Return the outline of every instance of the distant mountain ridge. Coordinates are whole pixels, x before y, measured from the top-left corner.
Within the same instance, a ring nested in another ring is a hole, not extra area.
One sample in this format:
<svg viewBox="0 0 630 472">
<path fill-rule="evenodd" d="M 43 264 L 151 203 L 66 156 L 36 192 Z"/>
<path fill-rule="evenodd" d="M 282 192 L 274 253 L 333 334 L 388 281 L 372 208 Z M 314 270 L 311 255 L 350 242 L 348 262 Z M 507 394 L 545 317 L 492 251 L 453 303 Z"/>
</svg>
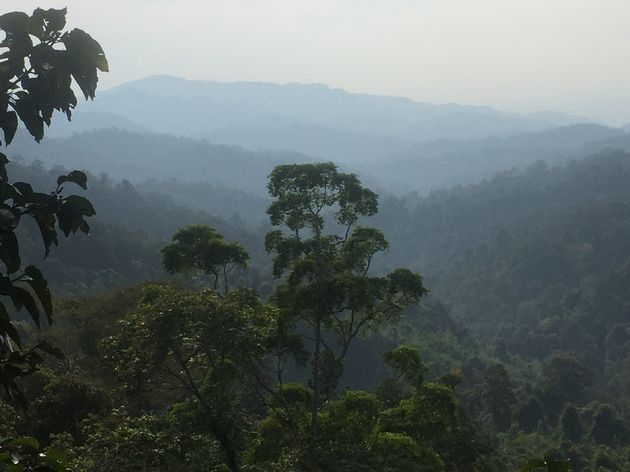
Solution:
<svg viewBox="0 0 630 472">
<path fill-rule="evenodd" d="M 319 84 L 278 84 L 258 82 L 221 83 L 212 81 L 195 81 L 169 76 L 154 76 L 120 85 L 100 93 L 94 101 L 80 106 L 76 114 L 80 123 L 82 113 L 102 114 L 120 117 L 120 128 L 138 127 L 146 131 L 208 139 L 215 144 L 238 145 L 255 150 L 268 149 L 281 149 L 303 153 L 317 158 L 353 163 L 377 160 L 390 153 L 400 151 L 416 143 L 441 138 L 462 140 L 496 136 L 505 136 L 582 122 L 582 118 L 551 112 L 543 112 L 526 115 L 502 112 L 489 107 L 451 104 L 438 105 L 413 101 L 406 98 L 352 93 Z M 63 130 L 52 130 L 60 136 L 67 136 Z"/>
<path fill-rule="evenodd" d="M 124 130 L 110 128 L 76 134 L 67 138 L 47 138 L 38 144 L 23 133 L 18 133 L 14 143 L 7 152 L 11 159 L 20 157 L 26 164 L 40 159 L 46 166 L 59 165 L 66 168 L 86 170 L 96 175 L 103 173 L 120 180 L 128 180 L 135 183 L 151 180 L 174 180 L 182 182 L 210 183 L 230 189 L 249 192 L 254 195 L 266 196 L 267 176 L 277 164 L 307 162 L 311 159 L 304 155 L 282 151 L 249 151 L 237 146 L 214 145 L 204 140 L 153 133 L 135 133 Z"/>
<path fill-rule="evenodd" d="M 118 179 L 126 179 L 136 184 L 144 182 L 155 191 L 167 187 L 173 197 L 190 205 L 191 199 L 182 188 L 195 183 L 199 207 L 225 217 L 238 213 L 244 216 L 260 213 L 266 203 L 266 177 L 276 165 L 320 160 L 323 156 L 313 156 L 287 151 L 251 151 L 238 146 L 217 145 L 202 139 L 108 128 L 76 134 L 66 138 L 47 138 L 39 145 L 19 132 L 14 145 L 7 151 L 11 158 L 21 157 L 25 163 L 40 160 L 48 167 L 54 165 L 87 170 L 95 174 L 104 173 Z M 581 158 L 607 148 L 630 150 L 630 135 L 622 130 L 591 124 L 581 124 L 504 137 L 491 137 L 467 141 L 443 139 L 416 144 L 382 156 L 381 160 L 370 162 L 340 163 L 343 170 L 357 173 L 365 183 L 379 192 L 401 195 L 413 191 L 425 195 L 434 190 L 477 183 L 513 168 L 522 169 L 538 161 L 554 164 Z M 212 187 L 211 195 L 224 195 L 218 200 L 206 201 L 201 190 L 204 185 Z M 379 149 L 384 152 L 388 141 Z"/>
<path fill-rule="evenodd" d="M 580 124 L 504 137 L 491 137 L 467 141 L 448 140 L 444 139 L 417 144 L 399 153 L 390 155 L 386 160 L 365 167 L 365 172 L 375 178 L 381 185 L 399 194 L 403 194 L 409 191 L 416 191 L 424 195 L 431 191 L 460 185 L 473 184 L 493 177 L 496 173 L 505 171 L 512 168 L 521 169 L 540 161 L 550 164 L 556 164 L 585 157 L 606 148 L 630 150 L 630 135 L 620 129 L 593 124 Z"/>
</svg>

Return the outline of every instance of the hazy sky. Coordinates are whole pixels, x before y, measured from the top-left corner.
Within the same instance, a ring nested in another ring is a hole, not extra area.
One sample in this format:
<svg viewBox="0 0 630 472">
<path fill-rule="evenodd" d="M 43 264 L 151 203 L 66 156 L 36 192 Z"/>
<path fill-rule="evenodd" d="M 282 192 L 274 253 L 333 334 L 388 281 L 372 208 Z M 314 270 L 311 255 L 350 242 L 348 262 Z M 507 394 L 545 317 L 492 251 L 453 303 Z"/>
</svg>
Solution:
<svg viewBox="0 0 630 472">
<path fill-rule="evenodd" d="M 84 28 L 103 44 L 112 72 L 101 79 L 103 87 L 154 74 L 164 73 L 191 78 L 224 81 L 319 82 L 351 91 L 406 96 L 420 101 L 486 104 L 513 111 L 557 110 L 589 116 L 611 123 L 630 123 L 630 0 L 203 0 L 1 0 L 2 11 L 69 6 L 69 24 Z"/>
</svg>

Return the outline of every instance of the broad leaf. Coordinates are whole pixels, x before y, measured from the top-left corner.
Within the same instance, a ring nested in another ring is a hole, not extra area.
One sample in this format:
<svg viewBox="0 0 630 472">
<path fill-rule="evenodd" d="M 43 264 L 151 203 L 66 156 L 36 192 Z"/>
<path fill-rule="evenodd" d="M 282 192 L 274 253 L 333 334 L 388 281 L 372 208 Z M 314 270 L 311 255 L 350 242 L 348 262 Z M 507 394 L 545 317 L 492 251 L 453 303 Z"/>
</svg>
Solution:
<svg viewBox="0 0 630 472">
<path fill-rule="evenodd" d="M 7 313 L 4 305 L 0 304 L 0 336 L 4 334 L 8 335 L 11 341 L 19 348 L 21 347 L 21 339 L 18 332 L 11 321 Z"/>
<path fill-rule="evenodd" d="M 70 182 L 75 184 L 85 190 L 87 189 L 87 177 L 85 173 L 81 171 L 75 170 L 68 173 L 70 174 L 59 176 L 57 180 L 57 184 L 61 185 L 66 182 Z"/>
<path fill-rule="evenodd" d="M 27 92 L 19 92 L 17 95 L 17 99 L 14 105 L 14 108 L 22 122 L 23 122 L 30 134 L 34 137 L 37 142 L 41 141 L 44 135 L 44 121 L 40 115 L 38 106 Z"/>
<path fill-rule="evenodd" d="M 1 113 L 0 114 L 0 127 L 4 134 L 4 141 L 5 145 L 9 145 L 12 141 L 14 137 L 18 127 L 18 119 L 17 114 L 13 111 L 6 111 Z M 6 176 L 2 178 L 6 180 Z"/>
<path fill-rule="evenodd" d="M 63 231 L 66 236 L 79 230 L 85 233 L 89 232 L 89 227 L 83 218 L 95 215 L 95 211 L 90 201 L 83 197 L 75 195 L 71 195 L 65 199 L 61 207 L 57 213 L 59 228 Z"/>
<path fill-rule="evenodd" d="M 4 30 L 8 33 L 23 33 L 28 31 L 30 23 L 30 17 L 26 13 L 20 12 L 10 12 L 0 16 L 0 29 Z"/>
<path fill-rule="evenodd" d="M 108 72 L 108 63 L 101 47 L 91 36 L 82 30 L 78 29 L 74 29 L 62 37 L 62 41 L 66 47 L 67 52 L 69 53 L 72 65 L 72 75 L 84 94 L 86 99 L 94 98 L 98 79 L 96 69 L 104 72 Z"/>
<path fill-rule="evenodd" d="M 38 8 L 34 10 L 32 17 L 33 21 L 41 22 L 42 26 L 45 26 L 46 31 L 58 31 L 63 29 L 66 24 L 66 20 L 67 8 L 59 9 L 49 9 L 45 10 Z"/>
<path fill-rule="evenodd" d="M 9 274 L 13 274 L 19 270 L 21 261 L 19 254 L 19 247 L 17 238 L 14 232 L 2 232 L 0 235 L 0 259 L 5 265 L 6 269 Z"/>
<path fill-rule="evenodd" d="M 10 297 L 17 311 L 25 308 L 37 326 L 40 327 L 40 312 L 36 302 L 31 294 L 27 290 L 17 286 L 13 286 L 11 289 Z"/>
<path fill-rule="evenodd" d="M 52 322 L 52 313 L 53 309 L 50 291 L 49 290 L 47 281 L 40 270 L 36 267 L 31 265 L 24 270 L 24 274 L 29 277 L 25 281 L 37 296 L 47 317 L 49 324 Z"/>
</svg>

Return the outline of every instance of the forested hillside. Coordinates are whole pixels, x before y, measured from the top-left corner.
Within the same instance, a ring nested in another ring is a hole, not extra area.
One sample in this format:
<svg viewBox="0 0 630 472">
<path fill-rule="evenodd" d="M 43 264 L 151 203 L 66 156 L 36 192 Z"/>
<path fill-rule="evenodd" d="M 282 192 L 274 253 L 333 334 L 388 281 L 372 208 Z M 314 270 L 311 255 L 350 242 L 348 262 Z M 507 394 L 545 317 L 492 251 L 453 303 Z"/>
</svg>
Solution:
<svg viewBox="0 0 630 472">
<path fill-rule="evenodd" d="M 466 323 L 475 335 L 487 342 L 492 341 L 506 354 L 543 359 L 558 350 L 581 352 L 584 361 L 593 369 L 603 373 L 606 359 L 606 339 L 624 325 L 630 300 L 626 289 L 630 256 L 629 238 L 630 155 L 621 151 L 607 151 L 582 160 L 551 168 L 541 163 L 520 172 L 503 173 L 483 184 L 434 193 L 425 199 L 386 199 L 378 219 L 381 226 L 388 229 L 393 248 L 381 263 L 388 267 L 404 261 L 411 267 L 422 269 L 435 297 L 448 301 L 457 319 Z"/>
<path fill-rule="evenodd" d="M 618 150 L 604 152 L 556 167 L 538 163 L 522 171 L 504 172 L 481 184 L 434 192 L 427 198 L 380 196 L 380 213 L 369 220 L 383 229 L 392 247 L 373 260 L 378 272 L 404 265 L 422 271 L 431 294 L 419 307 L 408 310 L 399 323 L 357 341 L 349 352 L 338 388 L 372 390 L 387 379 L 388 367 L 379 354 L 402 344 L 416 345 L 428 370 L 427 379 L 454 384 L 464 412 L 488 438 L 480 450 L 470 452 L 489 469 L 517 466 L 544 449 L 555 458 L 571 457 L 578 471 L 597 461 L 625 466 L 625 419 L 630 405 L 626 402 L 624 373 L 628 368 L 627 322 L 630 242 L 630 155 Z M 253 286 L 268 294 L 274 281 L 262 245 L 262 236 L 238 218 L 226 221 L 172 202 L 168 196 L 148 192 L 156 189 L 99 177 L 92 177 L 88 194 L 99 211 L 90 238 L 76 239 L 71 249 L 63 244 L 43 265 L 60 294 L 61 324 L 47 334 L 72 353 L 77 363 L 101 364 L 99 344 L 116 331 L 116 321 L 137 303 L 143 287 L 71 302 L 67 295 L 107 290 L 149 279 L 163 279 L 159 251 L 174 230 L 189 223 L 208 223 L 231 240 L 241 241 L 252 255 L 248 269 L 236 278 L 234 283 Z M 48 171 L 39 166 L 12 166 L 13 174 L 45 188 L 60 169 Z M 95 313 L 113 303 L 113 296 L 127 304 L 107 310 L 113 318 L 92 319 Z M 203 186 L 179 182 L 176 191 L 193 197 Z M 290 368 L 286 375 L 294 381 L 304 381 L 304 368 Z M 75 338 L 93 340 L 81 347 L 70 341 Z M 137 422 L 131 415 L 107 421 Z M 100 389 L 115 388 L 113 378 Z M 96 381 L 79 374 L 88 385 Z M 163 402 L 159 393 L 152 401 Z"/>
<path fill-rule="evenodd" d="M 623 130 L 592 124 L 582 124 L 549 129 L 533 133 L 525 133 L 507 137 L 490 137 L 482 139 L 465 141 L 443 139 L 418 144 L 365 167 L 365 172 L 369 175 L 378 176 L 376 180 L 383 187 L 400 195 L 412 191 L 416 191 L 423 196 L 434 190 L 449 188 L 458 185 L 478 183 L 485 179 L 490 179 L 497 173 L 515 168 L 522 169 L 538 161 L 555 164 L 587 156 L 606 147 L 628 149 L 628 136 Z"/>
<path fill-rule="evenodd" d="M 50 283 L 57 292 L 78 294 L 106 290 L 151 279 L 162 278 L 166 275 L 160 267 L 160 249 L 176 230 L 188 224 L 203 223 L 216 228 L 229 239 L 242 241 L 247 245 L 256 264 L 263 265 L 265 258 L 262 243 L 256 234 L 252 225 L 245 225 L 241 219 L 235 218 L 230 221 L 178 203 L 161 188 L 151 187 L 142 192 L 129 182 L 110 179 L 104 173 L 99 177 L 89 175 L 90 189 L 82 193 L 89 197 L 97 211 L 98 216 L 93 219 L 90 235 L 78 235 L 72 242 L 60 241 L 59 247 L 43 261 L 44 253 L 39 242 L 38 231 L 34 224 L 23 228 L 23 245 L 27 262 L 40 263 L 50 276 Z M 28 166 L 13 163 L 8 167 L 17 180 L 30 182 L 37 189 L 50 189 L 63 169 L 57 167 L 47 169 L 37 162 Z M 227 197 L 221 190 L 208 193 L 207 187 L 205 191 L 209 199 L 222 199 Z M 196 186 L 192 185 L 188 198 L 193 198 Z"/>
<path fill-rule="evenodd" d="M 67 26 L 67 9 L 0 14 L 0 471 L 15 472 L 562 472 L 630 471 L 630 135 L 625 127 L 609 127 L 560 112 L 506 113 L 487 106 L 427 103 L 391 96 L 352 93 L 318 84 L 196 81 L 161 75 L 119 84 L 95 98 L 100 79 L 110 66 L 102 46 L 84 30 Z M 211 45 L 220 44 L 221 55 L 237 45 L 205 39 L 221 30 L 201 1 L 183 22 L 178 14 L 190 5 L 151 3 L 151 13 L 168 14 L 169 37 L 159 16 L 147 17 L 161 35 L 141 34 L 143 22 L 108 4 L 97 19 L 115 11 L 116 36 L 110 44 L 124 42 L 138 71 L 154 49 L 172 67 L 178 68 L 181 36 L 194 36 L 195 61 L 215 65 Z M 336 27 L 333 8 L 307 10 L 309 23 L 291 22 L 294 53 L 303 25 L 309 36 L 325 21 L 327 39 Z M 360 48 L 374 55 L 390 39 L 379 30 L 391 11 L 372 4 L 353 19 L 356 28 L 376 11 L 378 48 Z M 255 30 L 264 30 L 267 9 L 284 20 L 301 12 L 268 6 L 256 9 Z M 278 64 L 262 53 L 269 45 L 257 44 L 252 53 L 269 69 Z M 152 48 L 141 57 L 133 48 L 147 36 Z M 413 65 L 407 59 L 403 76 L 411 82 Z M 134 35 L 125 36 L 126 20 L 132 20 Z M 228 2 L 215 12 L 220 16 L 234 6 Z M 258 67 L 247 48 L 247 67 Z M 423 4 L 422 17 L 438 7 Z M 512 72 L 503 68 L 496 86 Z M 414 36 L 401 30 L 406 46 Z M 330 64 L 352 61 L 337 55 Z M 467 75 L 466 86 L 475 84 L 475 74 Z M 79 106 L 79 90 L 88 103 Z"/>
<path fill-rule="evenodd" d="M 127 180 L 148 190 L 171 195 L 177 202 L 227 218 L 237 214 L 244 220 L 258 224 L 267 202 L 265 176 L 279 163 L 314 161 L 314 157 L 288 152 L 272 150 L 254 152 L 237 146 L 219 146 L 207 141 L 170 135 L 128 131 L 115 128 L 105 128 L 76 134 L 68 138 L 51 138 L 38 145 L 19 133 L 9 154 L 27 163 L 39 160 L 47 167 L 58 165 L 68 168 L 83 168 L 87 159 L 89 171 L 97 175 L 103 173 L 117 180 Z M 630 138 L 623 130 L 596 125 L 581 124 L 506 137 L 492 137 L 476 140 L 452 140 L 444 139 L 408 146 L 396 153 L 377 146 L 370 145 L 376 156 L 372 161 L 351 162 L 343 165 L 345 169 L 358 173 L 362 179 L 383 194 L 392 193 L 399 196 L 415 191 L 422 197 L 434 190 L 441 190 L 455 186 L 473 184 L 492 178 L 496 173 L 516 169 L 522 170 L 538 161 L 553 165 L 588 156 L 602 149 L 630 149 Z M 337 141 L 322 138 L 322 142 L 338 147 Z M 195 191 L 190 183 L 197 183 Z"/>
<path fill-rule="evenodd" d="M 20 134 L 9 152 L 10 156 L 18 156 L 29 162 L 40 160 L 48 166 L 55 164 L 70 168 L 85 168 L 96 175 L 104 173 L 117 179 L 138 182 L 149 180 L 176 180 L 209 183 L 222 186 L 227 194 L 224 199 L 229 200 L 230 190 L 246 190 L 255 195 L 265 195 L 266 177 L 275 165 L 288 162 L 306 162 L 312 159 L 299 154 L 280 151 L 252 152 L 236 146 L 220 146 L 211 144 L 207 141 L 174 136 L 165 134 L 136 133 L 110 128 L 75 135 L 66 139 L 48 139 L 40 145 Z"/>
<path fill-rule="evenodd" d="M 422 268 L 433 297 L 446 303 L 453 318 L 485 353 L 508 368 L 504 371 L 493 371 L 494 380 L 508 384 L 496 404 L 486 404 L 470 390 L 478 415 L 485 410 L 496 428 L 510 433 L 499 437 L 514 450 L 523 447 L 561 447 L 561 454 L 572 456 L 575 470 L 607 470 L 589 466 L 585 457 L 609 456 L 605 449 L 592 448 L 599 443 L 616 450 L 617 459 L 600 459 L 612 469 L 624 470 L 627 464 L 619 447 L 625 444 L 628 410 L 626 374 L 630 357 L 628 338 L 630 266 L 630 154 L 620 151 L 608 151 L 552 169 L 541 162 L 521 172 L 506 172 L 483 184 L 434 193 L 425 199 L 387 199 L 378 217 L 380 226 L 388 229 L 393 249 L 382 263 L 388 266 L 404 260 L 411 268 Z M 463 385 L 481 367 L 470 361 L 463 363 Z M 606 418 L 607 436 L 599 436 L 599 418 Z M 523 431 L 539 431 L 524 437 Z"/>
</svg>

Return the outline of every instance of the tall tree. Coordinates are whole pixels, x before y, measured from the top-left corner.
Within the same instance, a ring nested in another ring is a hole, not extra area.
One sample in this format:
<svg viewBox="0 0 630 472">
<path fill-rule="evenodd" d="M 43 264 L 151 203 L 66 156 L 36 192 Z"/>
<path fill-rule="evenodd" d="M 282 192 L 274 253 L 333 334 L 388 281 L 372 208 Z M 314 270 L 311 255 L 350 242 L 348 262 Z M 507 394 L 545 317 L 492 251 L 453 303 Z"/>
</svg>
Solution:
<svg viewBox="0 0 630 472">
<path fill-rule="evenodd" d="M 265 240 L 267 251 L 274 253 L 273 272 L 276 277 L 285 276 L 273 294 L 273 301 L 281 310 L 283 319 L 282 326 L 289 331 L 299 331 L 312 357 L 309 383 L 312 389 L 310 435 L 317 437 L 319 411 L 322 405 L 333 393 L 343 369 L 343 364 L 353 339 L 360 334 L 376 330 L 383 324 L 396 320 L 408 305 L 418 302 L 425 293 L 421 276 L 406 269 L 398 269 L 384 276 L 368 276 L 374 256 L 389 246 L 380 229 L 358 226 L 359 218 L 376 214 L 378 209 L 377 194 L 362 186 L 356 175 L 340 173 L 333 163 L 284 165 L 276 167 L 270 175 L 268 189 L 274 199 L 267 211 L 272 224 L 281 228 L 268 233 Z M 308 335 L 300 325 L 308 326 Z"/>
<path fill-rule="evenodd" d="M 54 111 L 60 111 L 70 119 L 77 100 L 72 88 L 73 78 L 87 99 L 94 98 L 98 80 L 98 71 L 108 71 L 108 65 L 101 46 L 85 32 L 79 29 L 64 31 L 66 20 L 66 10 L 43 10 L 38 8 L 31 15 L 21 12 L 12 12 L 0 16 L 0 31 L 3 36 L 0 46 L 0 128 L 4 134 L 0 144 L 10 145 L 21 121 L 38 143 L 44 136 L 44 125 L 50 126 Z M 17 331 L 14 327 L 4 300 L 9 299 L 16 311 L 26 310 L 36 325 L 40 325 L 42 311 L 50 324 L 52 320 L 52 305 L 47 282 L 40 270 L 33 265 L 22 269 L 18 239 L 15 233 L 26 216 L 32 218 L 40 229 L 46 256 L 52 246 L 58 243 L 58 229 L 66 236 L 77 231 L 88 232 L 89 226 L 85 219 L 95 213 L 89 200 L 77 195 L 63 196 L 64 183 L 71 182 L 85 189 L 88 180 L 83 172 L 75 171 L 59 177 L 56 189 L 49 193 L 36 192 L 27 182 L 10 183 L 6 167 L 8 160 L 6 155 L 0 152 L 0 259 L 4 265 L 0 272 L 0 346 L 0 381 L 8 398 L 24 401 L 15 380 L 33 371 L 41 360 L 37 349 L 59 354 L 47 344 L 41 343 L 31 349 L 24 349 Z"/>
</svg>

